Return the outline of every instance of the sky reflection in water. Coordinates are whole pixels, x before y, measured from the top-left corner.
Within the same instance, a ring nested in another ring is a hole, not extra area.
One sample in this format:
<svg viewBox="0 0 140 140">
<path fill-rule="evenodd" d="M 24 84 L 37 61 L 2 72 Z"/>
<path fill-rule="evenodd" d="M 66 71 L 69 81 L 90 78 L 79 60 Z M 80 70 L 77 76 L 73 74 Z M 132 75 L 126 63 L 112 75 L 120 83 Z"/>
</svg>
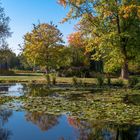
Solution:
<svg viewBox="0 0 140 140">
<path fill-rule="evenodd" d="M 130 125 L 122 126 L 117 126 L 110 124 L 97 123 L 93 122 L 93 123 L 86 121 L 82 121 L 72 117 L 69 117 L 65 115 L 58 116 L 50 115 L 44 115 L 40 113 L 30 113 L 20 112 L 1 110 L 0 113 L 0 140 L 140 140 L 140 127 L 136 126 L 128 126 Z"/>
<path fill-rule="evenodd" d="M 7 110 L 0 110 L 0 140 L 140 140 L 140 126 L 125 125 L 121 126 L 115 125 L 110 123 L 92 122 L 80 120 L 70 116 L 64 115 L 54 116 L 56 115 L 48 115 L 39 113 L 23 112 L 25 111 L 19 112 Z M 1 85 L 0 88 L 0 93 L 4 93 L 4 92 L 10 96 L 19 96 L 24 94 L 24 86 L 19 84 L 14 84 L 12 85 Z"/>
</svg>

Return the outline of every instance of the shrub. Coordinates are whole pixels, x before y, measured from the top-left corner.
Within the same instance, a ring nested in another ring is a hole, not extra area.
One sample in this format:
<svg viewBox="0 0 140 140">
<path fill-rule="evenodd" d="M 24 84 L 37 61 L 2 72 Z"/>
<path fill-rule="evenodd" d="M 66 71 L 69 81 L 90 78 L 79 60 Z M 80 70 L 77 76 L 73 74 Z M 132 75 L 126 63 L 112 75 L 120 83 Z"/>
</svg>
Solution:
<svg viewBox="0 0 140 140">
<path fill-rule="evenodd" d="M 133 87 L 139 83 L 139 81 L 137 77 L 131 77 L 128 82 L 128 85 L 131 87 Z"/>
<path fill-rule="evenodd" d="M 11 76 L 15 75 L 14 71 L 8 70 L 0 70 L 0 76 Z"/>
<path fill-rule="evenodd" d="M 74 76 L 79 77 L 89 77 L 89 69 L 85 67 L 73 67 L 59 71 L 59 76 L 72 77 Z"/>
<path fill-rule="evenodd" d="M 99 87 L 103 86 L 104 82 L 104 77 L 102 76 L 98 76 L 97 79 L 97 84 Z"/>
</svg>

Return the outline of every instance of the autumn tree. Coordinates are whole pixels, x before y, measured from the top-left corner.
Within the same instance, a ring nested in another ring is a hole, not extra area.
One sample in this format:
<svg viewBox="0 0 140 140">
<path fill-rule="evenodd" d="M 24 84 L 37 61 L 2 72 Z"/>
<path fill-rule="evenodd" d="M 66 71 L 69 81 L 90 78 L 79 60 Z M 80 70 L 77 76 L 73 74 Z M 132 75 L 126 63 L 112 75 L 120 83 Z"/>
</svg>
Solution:
<svg viewBox="0 0 140 140">
<path fill-rule="evenodd" d="M 23 52 L 25 56 L 26 57 L 28 62 L 33 65 L 36 66 L 36 65 L 46 67 L 47 70 L 53 69 L 57 68 L 58 64 L 59 63 L 58 58 L 60 54 L 61 49 L 63 48 L 62 43 L 63 43 L 62 38 L 62 34 L 59 30 L 55 25 L 51 23 L 51 24 L 44 23 L 42 24 L 34 25 L 34 26 L 33 30 L 29 33 L 27 33 L 24 37 L 24 47 Z"/>
<path fill-rule="evenodd" d="M 80 48 L 84 48 L 85 47 L 84 44 L 84 38 L 83 34 L 79 31 L 80 32 L 75 32 L 70 34 L 67 38 L 68 38 L 68 41 L 69 45 L 75 47 Z"/>
<path fill-rule="evenodd" d="M 64 6 L 70 6 L 70 10 L 67 16 L 64 20 L 65 21 L 69 20 L 70 19 L 81 17 L 81 21 L 80 21 L 83 28 L 82 28 L 84 32 L 89 34 L 87 41 L 87 51 L 89 52 L 95 50 L 95 54 L 91 57 L 95 60 L 103 59 L 105 63 L 107 70 L 108 71 L 109 71 L 115 68 L 116 66 L 121 67 L 121 77 L 124 78 L 128 78 L 128 63 L 129 61 L 137 59 L 139 55 L 140 47 L 140 1 L 138 0 L 109 0 L 111 1 L 105 0 L 59 0 L 60 3 Z"/>
<path fill-rule="evenodd" d="M 71 51 L 73 63 L 75 65 L 81 66 L 85 66 L 89 68 L 91 72 L 93 70 L 99 72 L 103 72 L 103 65 L 101 60 L 99 61 L 92 60 L 91 58 L 92 54 L 96 51 L 89 51 L 91 52 L 86 51 L 87 42 L 87 38 L 89 38 L 89 32 L 88 34 L 84 32 L 83 31 L 83 26 L 85 26 L 84 29 L 85 31 L 86 27 L 88 29 L 89 27 L 84 24 L 82 25 L 82 22 L 79 23 L 75 26 L 76 32 L 72 33 L 68 36 L 68 41 L 70 48 L 71 46 Z"/>
<path fill-rule="evenodd" d="M 75 66 L 83 66 L 87 64 L 88 64 L 88 58 L 85 53 L 84 37 L 82 33 L 80 32 L 76 32 L 69 34 L 68 38 L 67 36 L 69 48 L 71 55 L 71 57 L 70 55 L 72 61 L 71 62 L 72 65 Z"/>
</svg>

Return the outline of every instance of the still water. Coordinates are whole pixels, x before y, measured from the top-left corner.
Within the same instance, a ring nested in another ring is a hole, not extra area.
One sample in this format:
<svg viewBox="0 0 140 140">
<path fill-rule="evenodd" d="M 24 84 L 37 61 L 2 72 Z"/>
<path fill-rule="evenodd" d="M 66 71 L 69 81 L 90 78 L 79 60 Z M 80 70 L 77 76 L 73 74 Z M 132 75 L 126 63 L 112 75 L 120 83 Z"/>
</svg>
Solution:
<svg viewBox="0 0 140 140">
<path fill-rule="evenodd" d="M 99 121 L 97 122 L 93 122 L 82 120 L 77 119 L 76 117 L 72 117 L 64 114 L 62 115 L 53 115 L 45 114 L 34 112 L 34 113 L 23 111 L 14 111 L 8 109 L 8 108 L 6 109 L 0 109 L 0 140 L 140 140 L 140 126 L 126 125 L 117 125 L 109 123 L 103 123 Z M 26 90 L 25 85 L 17 84 L 7 85 L 5 84 L 0 86 L 0 93 L 5 96 L 20 96 L 24 94 Z"/>
</svg>

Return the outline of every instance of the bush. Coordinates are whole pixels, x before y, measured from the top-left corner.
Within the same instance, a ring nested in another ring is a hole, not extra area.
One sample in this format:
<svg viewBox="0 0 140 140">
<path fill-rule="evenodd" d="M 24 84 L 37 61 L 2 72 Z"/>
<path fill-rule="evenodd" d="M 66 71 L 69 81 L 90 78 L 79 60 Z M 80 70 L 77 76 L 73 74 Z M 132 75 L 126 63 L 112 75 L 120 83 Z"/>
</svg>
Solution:
<svg viewBox="0 0 140 140">
<path fill-rule="evenodd" d="M 89 69 L 85 67 L 73 67 L 59 71 L 59 76 L 72 77 L 74 76 L 79 77 L 89 77 Z"/>
<path fill-rule="evenodd" d="M 15 75 L 14 71 L 8 70 L 0 70 L 0 76 L 11 76 Z"/>
<path fill-rule="evenodd" d="M 97 84 L 99 87 L 103 86 L 104 82 L 104 77 L 102 76 L 98 76 L 97 79 Z"/>
<path fill-rule="evenodd" d="M 133 77 L 129 79 L 128 84 L 130 87 L 133 87 L 139 83 L 139 81 L 137 77 Z"/>
</svg>

